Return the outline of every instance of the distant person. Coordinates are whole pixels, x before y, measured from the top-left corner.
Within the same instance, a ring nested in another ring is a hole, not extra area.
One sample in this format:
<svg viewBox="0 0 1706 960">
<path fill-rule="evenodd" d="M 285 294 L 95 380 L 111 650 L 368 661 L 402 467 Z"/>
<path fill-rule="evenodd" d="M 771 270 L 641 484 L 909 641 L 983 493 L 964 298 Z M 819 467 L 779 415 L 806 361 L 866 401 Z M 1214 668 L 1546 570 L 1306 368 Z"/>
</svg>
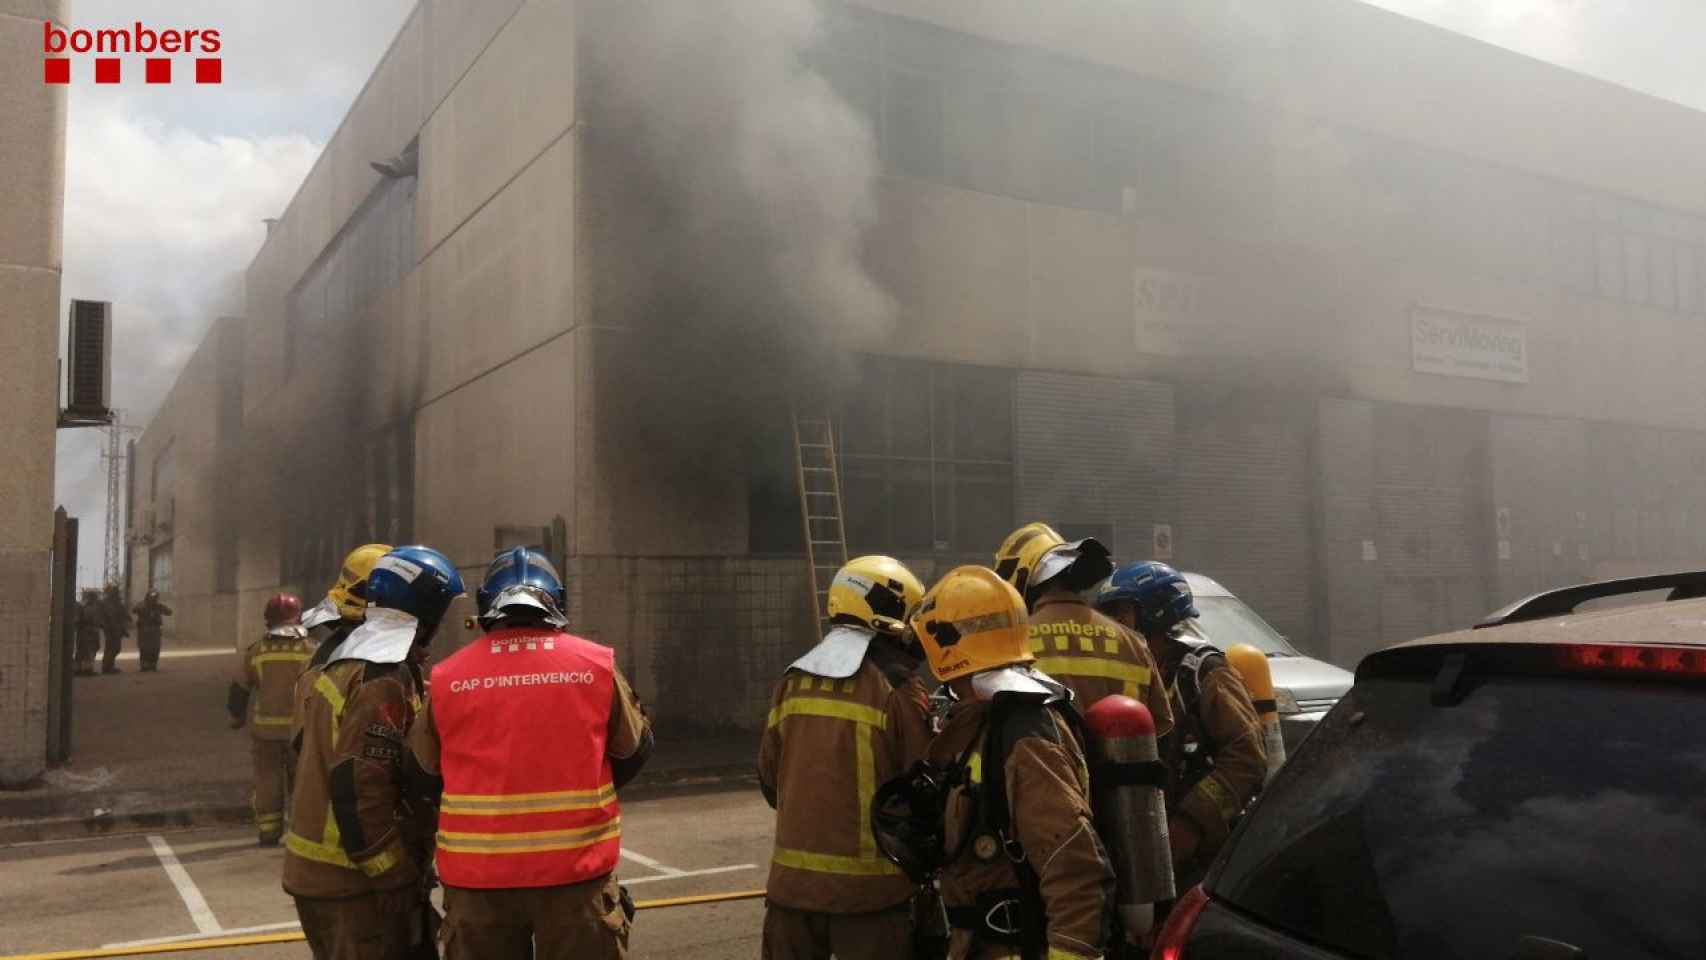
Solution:
<svg viewBox="0 0 1706 960">
<path fill-rule="evenodd" d="M 93 589 L 84 589 L 80 602 L 75 604 L 74 628 L 76 632 L 75 674 L 81 676 L 96 676 L 94 662 L 101 649 L 104 618 L 104 607 L 100 591 Z"/>
<path fill-rule="evenodd" d="M 285 891 L 293 896 L 302 929 L 315 960 L 402 960 L 430 947 L 431 910 L 426 882 L 430 856 L 430 813 L 412 804 L 402 758 L 421 703 L 421 666 L 432 638 L 463 584 L 455 566 L 440 552 L 424 546 L 404 546 L 383 555 L 365 577 L 366 617 L 311 676 L 303 713 L 282 879 Z M 542 727 L 539 734 L 553 739 L 581 731 Z"/>
<path fill-rule="evenodd" d="M 157 670 L 161 647 L 161 639 L 164 617 L 174 614 L 171 608 L 161 602 L 158 592 L 151 589 L 146 594 L 142 602 L 135 607 L 140 665 L 141 671 L 152 672 Z"/>
<path fill-rule="evenodd" d="M 486 633 L 434 667 L 431 697 L 409 736 L 414 778 L 429 798 L 441 795 L 435 863 L 444 886 L 446 960 L 614 960 L 627 954 L 631 904 L 614 877 L 621 845 L 617 790 L 639 772 L 653 748 L 650 727 L 611 650 L 565 631 L 566 590 L 551 564 L 539 553 L 516 547 L 495 557 L 477 594 L 479 621 Z"/>
<path fill-rule="evenodd" d="M 255 782 L 252 805 L 260 846 L 276 846 L 283 834 L 285 808 L 294 774 L 289 747 L 292 713 L 292 697 L 296 680 L 310 656 L 301 622 L 301 602 L 294 594 L 281 593 L 270 599 L 264 611 L 266 634 L 245 649 L 230 688 L 227 707 L 233 729 L 250 725 Z"/>
<path fill-rule="evenodd" d="M 123 639 L 128 635 L 130 627 L 130 616 L 117 586 L 108 586 L 100 599 L 101 623 L 105 639 L 102 670 L 103 674 L 116 674 L 121 672 L 115 663 L 122 646 Z"/>
<path fill-rule="evenodd" d="M 923 597 L 924 586 L 903 564 L 887 556 L 861 556 L 843 566 L 830 583 L 826 602 L 831 625 L 820 643 L 790 665 L 776 685 L 758 758 L 760 789 L 777 814 L 761 946 L 763 960 L 889 960 L 909 955 L 913 947 L 913 881 L 879 854 L 871 831 L 869 806 L 876 788 L 924 759 L 930 743 L 928 693 L 915 674 L 923 659 L 903 645 L 904 619 Z"/>
</svg>

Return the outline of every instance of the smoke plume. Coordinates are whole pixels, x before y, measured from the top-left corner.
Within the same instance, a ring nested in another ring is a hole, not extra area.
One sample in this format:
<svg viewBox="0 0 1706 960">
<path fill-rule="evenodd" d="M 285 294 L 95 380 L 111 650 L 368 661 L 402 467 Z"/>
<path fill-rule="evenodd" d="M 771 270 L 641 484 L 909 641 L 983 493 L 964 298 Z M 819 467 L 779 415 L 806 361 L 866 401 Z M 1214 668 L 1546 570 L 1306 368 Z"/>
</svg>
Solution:
<svg viewBox="0 0 1706 960">
<path fill-rule="evenodd" d="M 895 305 L 864 268 L 862 244 L 877 211 L 872 188 L 879 167 L 874 136 L 865 120 L 809 64 L 809 53 L 824 31 L 823 11 L 815 0 L 597 0 L 581 25 L 585 163 L 591 258 L 586 274 L 597 321 L 633 328 L 653 409 L 680 418 L 684 397 L 713 416 L 738 416 L 842 379 L 848 351 L 872 345 L 891 332 Z"/>
</svg>

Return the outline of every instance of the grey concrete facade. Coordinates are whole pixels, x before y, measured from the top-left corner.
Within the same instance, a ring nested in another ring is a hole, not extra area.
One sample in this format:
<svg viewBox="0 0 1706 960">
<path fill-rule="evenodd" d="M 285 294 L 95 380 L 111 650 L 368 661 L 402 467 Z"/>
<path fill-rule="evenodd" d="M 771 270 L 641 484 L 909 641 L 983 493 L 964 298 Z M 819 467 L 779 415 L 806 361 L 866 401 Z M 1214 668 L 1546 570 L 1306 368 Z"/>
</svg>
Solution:
<svg viewBox="0 0 1706 960">
<path fill-rule="evenodd" d="M 1706 117 L 1342 0 L 1284 0 L 1258 18 L 1224 22 L 1192 5 L 1065 0 L 1042 8 L 923 0 L 832 2 L 808 62 L 870 126 L 879 156 L 867 267 L 897 306 L 893 334 L 860 346 L 851 387 L 839 398 L 852 549 L 899 555 L 928 579 L 959 562 L 985 562 L 1007 528 L 1034 518 L 1109 538 L 1123 559 L 1164 551 L 1236 590 L 1307 650 L 1348 664 L 1383 644 L 1464 623 L 1529 590 L 1626 570 L 1694 563 L 1706 550 L 1706 506 L 1693 489 L 1706 448 L 1694 414 L 1706 397 L 1706 185 L 1661 157 L 1706 153 Z M 585 59 L 604 27 L 591 0 L 422 0 L 248 272 L 242 379 L 235 617 L 247 624 L 280 586 L 317 595 L 348 548 L 366 540 L 431 542 L 475 576 L 498 545 L 544 541 L 557 523 L 578 628 L 607 644 L 672 724 L 751 727 L 774 676 L 811 638 L 784 404 L 743 402 L 738 383 L 670 419 L 647 416 L 646 368 L 669 350 L 611 290 L 604 260 L 625 170 L 608 148 L 629 126 L 589 80 Z M 1413 340 L 1433 316 L 1522 335 L 1522 375 L 1499 380 L 1426 365 Z M 368 166 L 416 145 L 419 176 L 388 181 Z"/>
<path fill-rule="evenodd" d="M 55 436 L 64 177 L 65 88 L 43 84 L 40 49 L 42 17 L 63 18 L 60 2 L 4 0 L 0 5 L 0 135 L 0 448 L 7 452 L 0 470 L 0 786 L 21 785 L 43 772 L 46 755 Z"/>
</svg>

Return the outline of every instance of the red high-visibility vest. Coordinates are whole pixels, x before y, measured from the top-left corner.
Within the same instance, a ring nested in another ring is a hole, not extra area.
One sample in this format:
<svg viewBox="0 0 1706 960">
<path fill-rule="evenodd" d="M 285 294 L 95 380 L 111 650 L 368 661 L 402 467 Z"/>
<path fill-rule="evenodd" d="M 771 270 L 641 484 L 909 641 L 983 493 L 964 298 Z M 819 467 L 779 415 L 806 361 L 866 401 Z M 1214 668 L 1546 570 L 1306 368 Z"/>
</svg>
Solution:
<svg viewBox="0 0 1706 960">
<path fill-rule="evenodd" d="M 557 630 L 528 628 L 494 632 L 472 642 L 432 670 L 431 712 L 440 741 L 444 791 L 437 842 L 437 868 L 445 885 L 470 888 L 525 888 L 577 883 L 612 873 L 619 857 L 620 816 L 606 745 L 614 688 L 613 652 L 607 648 Z"/>
</svg>

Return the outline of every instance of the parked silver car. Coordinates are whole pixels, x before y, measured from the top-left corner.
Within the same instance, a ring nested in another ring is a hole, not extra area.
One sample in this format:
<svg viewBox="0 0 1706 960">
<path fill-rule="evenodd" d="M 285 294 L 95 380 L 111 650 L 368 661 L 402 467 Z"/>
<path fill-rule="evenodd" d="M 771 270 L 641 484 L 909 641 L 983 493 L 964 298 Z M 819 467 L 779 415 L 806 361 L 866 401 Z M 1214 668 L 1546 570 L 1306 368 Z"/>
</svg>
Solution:
<svg viewBox="0 0 1706 960">
<path fill-rule="evenodd" d="M 1197 634 L 1223 650 L 1237 644 L 1250 644 L 1268 655 L 1275 686 L 1275 697 L 1281 717 L 1281 727 L 1288 755 L 1335 703 L 1349 691 L 1355 678 L 1351 672 L 1300 653 L 1266 621 L 1218 582 L 1200 574 L 1185 572 L 1201 617 L 1190 625 Z"/>
</svg>

